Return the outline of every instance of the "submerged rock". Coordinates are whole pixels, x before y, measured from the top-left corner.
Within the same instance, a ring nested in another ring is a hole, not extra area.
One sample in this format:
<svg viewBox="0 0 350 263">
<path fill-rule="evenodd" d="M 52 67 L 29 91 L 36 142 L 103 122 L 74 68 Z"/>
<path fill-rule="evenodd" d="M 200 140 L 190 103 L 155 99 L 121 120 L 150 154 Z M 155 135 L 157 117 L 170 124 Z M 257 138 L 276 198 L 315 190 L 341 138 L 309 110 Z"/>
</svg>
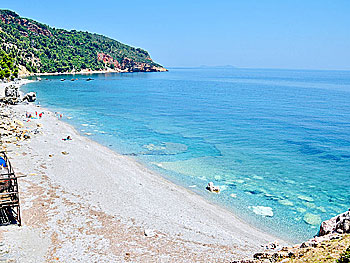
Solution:
<svg viewBox="0 0 350 263">
<path fill-rule="evenodd" d="M 314 214 L 310 213 L 306 213 L 304 217 L 304 221 L 308 224 L 313 225 L 319 225 L 321 221 L 321 219 L 319 215 Z"/>
<path fill-rule="evenodd" d="M 271 207 L 259 206 L 252 206 L 251 208 L 255 214 L 265 216 L 271 217 L 275 214 L 273 214 L 273 209 Z"/>
<path fill-rule="evenodd" d="M 313 202 L 314 201 L 313 198 L 309 197 L 310 196 L 298 195 L 298 198 L 305 201 L 309 202 Z"/>
<path fill-rule="evenodd" d="M 292 201 L 291 203 L 291 201 L 286 199 L 281 199 L 283 200 L 279 200 L 278 202 L 283 205 L 288 206 L 293 206 L 294 205 Z"/>
</svg>

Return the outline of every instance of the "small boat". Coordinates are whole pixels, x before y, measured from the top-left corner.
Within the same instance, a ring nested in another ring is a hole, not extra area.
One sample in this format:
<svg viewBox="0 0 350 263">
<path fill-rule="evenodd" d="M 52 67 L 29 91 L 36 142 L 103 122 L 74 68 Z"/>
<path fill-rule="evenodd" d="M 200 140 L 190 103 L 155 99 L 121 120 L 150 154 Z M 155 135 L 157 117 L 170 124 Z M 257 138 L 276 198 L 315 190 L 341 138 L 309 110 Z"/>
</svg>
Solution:
<svg viewBox="0 0 350 263">
<path fill-rule="evenodd" d="M 37 77 L 37 80 L 39 81 L 43 80 L 39 77 Z"/>
<path fill-rule="evenodd" d="M 72 80 L 71 78 L 71 81 L 75 81 L 74 77 Z"/>
<path fill-rule="evenodd" d="M 61 81 L 65 81 L 65 79 L 61 79 Z"/>
<path fill-rule="evenodd" d="M 89 78 L 85 81 L 90 81 L 94 79 L 91 78 Z"/>
</svg>

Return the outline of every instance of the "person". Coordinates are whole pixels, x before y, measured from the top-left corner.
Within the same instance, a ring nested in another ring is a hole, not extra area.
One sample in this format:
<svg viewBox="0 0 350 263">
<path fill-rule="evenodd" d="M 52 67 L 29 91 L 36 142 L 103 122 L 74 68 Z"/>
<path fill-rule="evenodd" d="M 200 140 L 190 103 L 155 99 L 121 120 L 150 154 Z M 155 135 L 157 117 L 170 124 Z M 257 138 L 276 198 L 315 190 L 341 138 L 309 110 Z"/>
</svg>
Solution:
<svg viewBox="0 0 350 263">
<path fill-rule="evenodd" d="M 42 111 L 39 115 L 40 120 L 41 119 L 43 114 Z"/>
<path fill-rule="evenodd" d="M 66 136 L 68 137 L 61 140 L 65 141 L 69 141 L 72 140 L 71 136 Z"/>
</svg>

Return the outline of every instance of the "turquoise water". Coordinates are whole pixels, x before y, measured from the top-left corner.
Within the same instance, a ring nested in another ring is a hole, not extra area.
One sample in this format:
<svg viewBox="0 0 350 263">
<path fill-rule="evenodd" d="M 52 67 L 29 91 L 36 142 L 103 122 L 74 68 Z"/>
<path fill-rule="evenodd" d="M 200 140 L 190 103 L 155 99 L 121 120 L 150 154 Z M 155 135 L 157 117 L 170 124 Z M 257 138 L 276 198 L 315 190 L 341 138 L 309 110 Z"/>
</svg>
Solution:
<svg viewBox="0 0 350 263">
<path fill-rule="evenodd" d="M 178 183 L 232 210 L 244 219 L 262 229 L 294 242 L 298 242 L 317 234 L 320 222 L 348 209 L 350 204 L 350 71 L 315 71 L 236 69 L 173 69 L 165 73 L 93 74 L 94 81 L 86 81 L 87 76 L 75 75 L 78 81 L 60 81 L 61 76 L 52 76 L 45 80 L 26 85 L 23 90 L 37 92 L 41 105 L 64 114 L 64 120 L 74 125 L 82 134 L 91 133 L 91 138 L 123 154 L 130 155 Z M 208 193 L 204 188 L 210 180 L 221 187 L 220 195 Z M 62 76 L 69 79 L 74 76 Z"/>
</svg>

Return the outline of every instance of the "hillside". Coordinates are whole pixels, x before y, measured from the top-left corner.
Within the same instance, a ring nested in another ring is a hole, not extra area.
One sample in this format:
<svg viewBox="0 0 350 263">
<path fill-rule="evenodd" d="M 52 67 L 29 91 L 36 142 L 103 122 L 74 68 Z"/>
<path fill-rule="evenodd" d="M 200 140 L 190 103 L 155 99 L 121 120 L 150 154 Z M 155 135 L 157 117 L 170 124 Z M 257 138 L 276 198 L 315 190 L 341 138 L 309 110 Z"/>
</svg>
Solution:
<svg viewBox="0 0 350 263">
<path fill-rule="evenodd" d="M 30 19 L 23 18 L 14 12 L 9 10 L 0 10 L 0 48 L 7 53 L 9 57 L 14 58 L 14 62 L 16 66 L 25 71 L 34 73 L 77 72 L 84 70 L 100 70 L 113 69 L 117 71 L 127 72 L 144 71 L 166 71 L 163 67 L 153 61 L 148 52 L 142 49 L 129 46 L 104 36 L 87 32 L 72 30 L 57 29 Z"/>
</svg>

